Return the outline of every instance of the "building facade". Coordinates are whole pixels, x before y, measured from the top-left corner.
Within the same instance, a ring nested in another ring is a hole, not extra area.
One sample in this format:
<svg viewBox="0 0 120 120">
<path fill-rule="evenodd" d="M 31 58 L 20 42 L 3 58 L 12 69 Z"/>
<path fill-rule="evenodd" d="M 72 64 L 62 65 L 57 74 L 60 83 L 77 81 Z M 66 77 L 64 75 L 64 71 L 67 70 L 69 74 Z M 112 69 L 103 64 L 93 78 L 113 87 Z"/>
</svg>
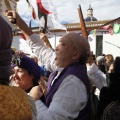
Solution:
<svg viewBox="0 0 120 120">
<path fill-rule="evenodd" d="M 104 29 L 100 26 L 102 26 L 114 20 L 99 20 L 95 21 L 93 20 L 91 21 L 85 21 L 85 24 L 88 35 L 88 40 L 90 44 L 91 50 L 97 56 L 104 54 L 113 54 L 114 58 L 115 57 L 120 55 L 120 33 L 114 34 L 112 35 L 110 34 L 108 29 Z M 81 27 L 80 23 L 74 23 L 70 24 L 65 24 L 67 31 L 63 30 L 54 29 L 50 29 L 50 33 L 46 32 L 46 34 L 53 48 L 55 48 L 59 42 L 60 37 L 61 37 L 67 32 L 75 32 L 79 34 L 81 34 Z M 19 50 L 21 50 L 25 52 L 25 53 L 32 54 L 32 52 L 29 47 L 20 35 L 21 33 L 19 30 L 17 33 L 13 33 L 14 36 L 12 46 Z M 6 8 L 3 0 L 0 0 L 0 15 L 4 17 L 3 13 Z M 15 3 L 19 0 L 9 0 L 12 8 L 14 10 L 16 10 L 17 4 Z M 37 26 L 36 28 L 32 28 L 32 31 L 35 33 L 39 35 L 39 29 Z M 13 29 L 14 32 L 14 27 L 11 23 L 11 26 Z M 9 21 L 8 23 L 10 24 Z M 116 23 L 116 20 L 115 21 Z M 119 23 L 120 25 L 120 22 Z"/>
<path fill-rule="evenodd" d="M 98 28 L 101 26 L 111 21 L 112 20 L 106 20 L 102 21 L 99 21 L 85 22 L 86 27 L 89 35 L 88 36 L 88 40 L 90 44 L 91 50 L 97 56 L 104 54 L 113 54 L 114 58 L 115 57 L 119 55 L 120 55 L 120 33 L 115 34 L 111 35 L 108 30 L 102 29 L 104 28 Z M 58 45 L 60 37 L 62 37 L 66 32 L 66 31 L 62 30 L 53 30 L 51 29 L 50 33 L 46 33 L 47 36 L 53 48 L 54 48 Z M 20 31 L 18 34 L 14 34 L 14 37 L 13 46 L 20 50 L 24 50 L 23 51 L 28 53 L 31 54 L 31 52 L 28 46 L 25 41 L 25 39 L 24 41 L 20 35 Z M 75 33 L 81 34 L 81 28 L 80 23 L 74 23 L 70 24 L 65 24 L 65 25 L 67 29 L 67 32 L 77 32 Z M 32 28 L 32 31 L 37 34 L 39 35 L 39 28 Z"/>
</svg>

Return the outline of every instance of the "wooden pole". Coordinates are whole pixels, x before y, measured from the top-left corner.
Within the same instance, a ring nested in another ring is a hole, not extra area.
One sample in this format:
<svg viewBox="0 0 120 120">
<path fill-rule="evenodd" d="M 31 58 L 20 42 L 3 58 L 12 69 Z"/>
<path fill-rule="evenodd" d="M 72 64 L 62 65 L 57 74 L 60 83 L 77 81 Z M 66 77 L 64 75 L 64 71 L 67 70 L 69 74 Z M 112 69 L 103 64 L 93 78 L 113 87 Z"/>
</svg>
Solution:
<svg viewBox="0 0 120 120">
<path fill-rule="evenodd" d="M 88 38 L 88 34 L 87 33 L 85 24 L 82 12 L 80 4 L 78 10 L 80 20 L 80 24 L 82 33 L 82 36 L 87 39 Z"/>
<path fill-rule="evenodd" d="M 40 37 L 42 41 L 43 41 L 46 47 L 53 49 L 46 35 L 47 34 L 41 33 L 40 32 Z"/>
<path fill-rule="evenodd" d="M 12 8 L 11 8 L 9 0 L 4 0 L 5 5 L 7 9 L 8 10 L 12 10 Z"/>
</svg>

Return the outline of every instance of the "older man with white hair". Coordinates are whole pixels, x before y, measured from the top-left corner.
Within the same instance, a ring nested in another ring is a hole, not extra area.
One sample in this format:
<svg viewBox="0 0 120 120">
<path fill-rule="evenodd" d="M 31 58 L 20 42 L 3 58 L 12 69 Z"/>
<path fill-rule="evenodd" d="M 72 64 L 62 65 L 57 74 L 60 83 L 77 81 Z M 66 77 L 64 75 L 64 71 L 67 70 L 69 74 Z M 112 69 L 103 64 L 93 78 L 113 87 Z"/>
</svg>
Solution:
<svg viewBox="0 0 120 120">
<path fill-rule="evenodd" d="M 40 100 L 39 99 L 43 94 L 41 90 L 40 86 L 34 87 L 30 93 L 30 94 L 36 101 L 37 113 L 37 119 L 40 120 L 90 120 L 91 116 L 90 115 L 91 111 L 90 102 L 90 91 L 89 80 L 87 74 L 86 62 L 90 53 L 90 47 L 88 41 L 78 34 L 76 33 L 68 33 L 63 36 L 59 41 L 59 45 L 55 48 L 55 52 L 52 50 L 47 48 L 42 41 L 39 36 L 38 36 L 31 31 L 25 23 L 16 12 L 8 11 L 6 14 L 10 22 L 13 22 L 15 18 L 16 19 L 16 23 L 29 39 L 30 40 L 27 40 L 28 45 L 30 46 L 33 52 L 37 55 L 39 60 L 51 71 L 55 71 L 52 73 L 48 82 L 48 89 L 46 97 L 46 102 L 45 104 Z"/>
<path fill-rule="evenodd" d="M 54 71 L 52 75 L 51 74 L 48 84 L 48 92 L 46 98 L 46 105 L 45 105 L 37 98 L 43 95 L 39 92 L 39 93 L 36 97 L 35 90 L 36 88 L 31 91 L 31 96 L 35 98 L 38 112 L 38 119 L 49 120 L 55 120 L 53 119 L 62 120 L 75 120 L 80 119 L 89 120 L 90 118 L 90 114 L 89 116 L 90 110 L 90 96 L 89 91 L 90 93 L 89 86 L 89 82 L 87 74 L 86 64 L 85 64 L 90 52 L 89 47 L 87 40 L 83 38 L 83 37 L 76 33 L 68 33 L 61 38 L 59 42 L 59 45 L 56 47 L 55 52 L 51 50 L 46 48 L 42 43 L 36 44 L 36 40 L 40 41 L 37 36 L 36 37 L 34 33 L 31 37 L 31 38 L 32 39 L 27 41 L 29 45 L 41 60 L 46 66 L 49 70 L 55 71 L 59 71 L 56 77 L 51 76 L 55 73 Z M 33 44 L 36 45 L 36 49 L 35 46 L 33 49 Z M 39 90 L 38 86 L 37 90 Z"/>
</svg>

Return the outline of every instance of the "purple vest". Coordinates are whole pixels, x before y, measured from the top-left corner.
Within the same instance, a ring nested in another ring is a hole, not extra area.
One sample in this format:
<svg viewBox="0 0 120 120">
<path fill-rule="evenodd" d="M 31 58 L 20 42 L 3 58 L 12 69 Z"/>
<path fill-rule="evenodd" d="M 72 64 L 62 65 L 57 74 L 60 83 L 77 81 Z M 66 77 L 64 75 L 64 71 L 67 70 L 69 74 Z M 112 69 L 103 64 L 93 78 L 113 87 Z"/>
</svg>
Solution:
<svg viewBox="0 0 120 120">
<path fill-rule="evenodd" d="M 87 69 L 85 64 L 83 65 L 82 65 L 78 62 L 73 64 L 72 64 L 65 68 L 54 82 L 52 86 L 48 92 L 47 96 L 46 97 L 46 105 L 48 108 L 50 104 L 55 93 L 58 89 L 58 88 L 62 82 L 65 77 L 70 74 L 73 75 L 74 75 L 79 78 L 80 78 L 80 79 L 84 84 L 86 87 L 88 95 L 88 102 L 85 108 L 81 111 L 80 110 L 79 116 L 74 120 L 90 120 L 90 114 L 89 116 L 90 112 L 90 109 L 91 111 L 90 106 L 90 96 L 89 98 L 90 94 L 89 81 L 87 74 Z M 49 80 L 51 83 L 51 76 Z M 50 84 L 49 82 L 48 85 Z"/>
</svg>

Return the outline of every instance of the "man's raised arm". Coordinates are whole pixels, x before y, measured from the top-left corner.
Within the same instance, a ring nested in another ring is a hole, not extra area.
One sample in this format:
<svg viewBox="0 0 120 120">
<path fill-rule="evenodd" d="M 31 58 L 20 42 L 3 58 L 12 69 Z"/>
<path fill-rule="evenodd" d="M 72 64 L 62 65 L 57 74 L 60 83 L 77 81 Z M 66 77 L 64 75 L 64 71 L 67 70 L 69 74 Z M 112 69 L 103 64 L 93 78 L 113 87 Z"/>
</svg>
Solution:
<svg viewBox="0 0 120 120">
<path fill-rule="evenodd" d="M 10 11 L 6 10 L 5 13 L 6 16 L 10 22 L 14 24 L 14 23 L 20 28 L 24 35 L 25 35 L 26 39 L 30 38 L 28 37 L 35 33 L 32 32 L 32 31 L 24 21 L 19 15 L 18 13 L 14 11 Z"/>
</svg>

